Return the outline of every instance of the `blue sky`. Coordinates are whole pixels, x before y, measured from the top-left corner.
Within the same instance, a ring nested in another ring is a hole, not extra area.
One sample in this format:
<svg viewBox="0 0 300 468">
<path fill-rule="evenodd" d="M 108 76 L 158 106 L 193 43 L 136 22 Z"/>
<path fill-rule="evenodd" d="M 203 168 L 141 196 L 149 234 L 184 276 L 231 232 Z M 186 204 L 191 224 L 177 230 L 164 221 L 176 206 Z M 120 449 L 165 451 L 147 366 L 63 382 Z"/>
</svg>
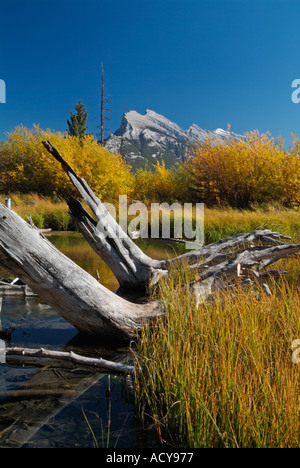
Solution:
<svg viewBox="0 0 300 468">
<path fill-rule="evenodd" d="M 233 131 L 240 133 L 256 129 L 262 132 L 270 131 L 275 138 L 280 134 L 288 138 L 292 131 L 300 137 L 300 105 L 291 101 L 291 82 L 300 77 L 300 1 L 291 0 L 60 0 L 0 0 L 0 78 L 6 82 L 6 104 L 0 104 L 0 140 L 19 123 L 29 127 L 36 123 L 56 131 L 65 131 L 69 114 L 80 98 L 87 108 L 89 132 L 96 132 L 99 119 L 101 61 L 104 65 L 107 91 L 110 96 L 110 127 L 113 132 L 119 127 L 125 102 L 127 112 L 132 109 L 144 114 L 146 109 L 153 109 L 186 129 L 194 122 L 204 129 L 226 128 L 229 123 Z"/>
</svg>

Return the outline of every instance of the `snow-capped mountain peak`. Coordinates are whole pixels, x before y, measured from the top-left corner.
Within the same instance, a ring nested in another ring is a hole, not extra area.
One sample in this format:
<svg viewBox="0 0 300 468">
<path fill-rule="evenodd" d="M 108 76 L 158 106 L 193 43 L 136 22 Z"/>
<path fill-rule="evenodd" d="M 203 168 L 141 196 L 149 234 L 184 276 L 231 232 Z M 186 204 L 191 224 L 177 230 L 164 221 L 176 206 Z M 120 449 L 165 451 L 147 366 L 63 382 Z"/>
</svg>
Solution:
<svg viewBox="0 0 300 468">
<path fill-rule="evenodd" d="M 175 162 L 184 158 L 187 150 L 188 144 L 206 140 L 207 138 L 219 140 L 227 140 L 231 138 L 244 138 L 244 137 L 219 128 L 214 131 L 203 130 L 196 124 L 191 125 L 188 130 L 183 130 L 180 126 L 152 110 L 147 109 L 144 115 L 132 110 L 124 114 L 120 128 L 106 140 L 105 145 L 110 151 L 115 153 L 120 152 L 122 145 L 123 151 L 123 155 L 129 162 L 135 166 L 143 166 L 147 158 L 152 164 L 157 159 L 164 160 L 167 166 L 173 165 Z"/>
</svg>

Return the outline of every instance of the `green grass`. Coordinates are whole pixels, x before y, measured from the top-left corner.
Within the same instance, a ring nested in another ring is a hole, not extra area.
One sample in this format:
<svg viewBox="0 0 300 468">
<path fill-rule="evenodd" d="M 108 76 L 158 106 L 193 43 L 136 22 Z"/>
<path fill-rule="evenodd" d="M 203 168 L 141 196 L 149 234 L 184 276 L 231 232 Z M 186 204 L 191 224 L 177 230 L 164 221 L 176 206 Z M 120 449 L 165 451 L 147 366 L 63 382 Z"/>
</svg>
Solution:
<svg viewBox="0 0 300 468">
<path fill-rule="evenodd" d="M 264 210 L 260 209 L 252 210 L 240 210 L 227 208 L 221 209 L 205 209 L 205 244 L 211 243 L 223 238 L 242 232 L 250 232 L 257 229 L 270 229 L 292 237 L 294 242 L 300 242 L 300 213 L 299 209 L 285 209 L 281 207 L 276 208 L 267 206 Z"/>
<path fill-rule="evenodd" d="M 68 207 L 66 202 L 62 199 L 47 197 L 43 197 L 37 194 L 33 193 L 31 194 L 11 194 L 10 196 L 12 201 L 11 205 L 12 209 L 24 219 L 27 220 L 27 216 L 31 216 L 34 223 L 39 229 L 46 229 L 50 228 L 54 231 L 62 231 L 75 230 L 70 216 L 68 213 Z M 3 194 L 0 198 L 1 203 L 4 203 L 4 198 Z"/>
</svg>

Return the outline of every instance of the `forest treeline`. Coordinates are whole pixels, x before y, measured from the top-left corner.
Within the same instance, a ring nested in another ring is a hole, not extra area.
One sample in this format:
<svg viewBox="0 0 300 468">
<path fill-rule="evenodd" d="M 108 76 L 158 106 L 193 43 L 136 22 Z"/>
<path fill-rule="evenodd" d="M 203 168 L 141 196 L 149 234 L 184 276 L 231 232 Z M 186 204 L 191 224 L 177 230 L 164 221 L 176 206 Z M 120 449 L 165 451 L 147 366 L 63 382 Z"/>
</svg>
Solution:
<svg viewBox="0 0 300 468">
<path fill-rule="evenodd" d="M 80 139 L 67 133 L 55 133 L 49 130 L 45 131 L 36 126 L 31 129 L 20 126 L 9 133 L 5 141 L 0 142 L 0 191 L 5 194 L 14 193 L 34 193 L 55 198 L 76 195 L 74 189 L 58 163 L 51 158 L 41 143 L 42 140 L 50 140 L 79 175 L 85 178 L 87 182 L 103 201 L 115 202 L 120 194 L 127 194 L 129 198 L 149 202 L 204 202 L 208 206 L 229 206 L 237 208 L 246 208 L 263 203 L 277 203 L 287 206 L 300 205 L 300 141 L 294 136 L 290 148 L 286 149 L 284 139 L 275 140 L 268 134 L 261 134 L 257 131 L 248 133 L 243 140 L 232 140 L 225 142 L 207 141 L 191 146 L 185 162 L 177 163 L 173 168 L 166 168 L 163 162 L 134 171 L 120 154 L 112 154 L 89 134 Z"/>
</svg>

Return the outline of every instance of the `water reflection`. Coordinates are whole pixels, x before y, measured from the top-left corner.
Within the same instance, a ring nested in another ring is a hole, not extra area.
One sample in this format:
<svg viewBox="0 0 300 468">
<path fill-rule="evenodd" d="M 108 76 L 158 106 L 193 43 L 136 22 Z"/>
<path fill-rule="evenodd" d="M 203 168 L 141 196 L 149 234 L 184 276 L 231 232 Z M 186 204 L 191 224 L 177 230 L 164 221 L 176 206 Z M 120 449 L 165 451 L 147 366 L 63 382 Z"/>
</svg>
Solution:
<svg viewBox="0 0 300 468">
<path fill-rule="evenodd" d="M 7 356 L 5 365 L 0 363 L 0 447 L 93 447 L 93 438 L 85 418 L 89 421 L 100 446 L 139 447 L 149 446 L 156 447 L 156 442 L 151 433 L 142 433 L 134 416 L 134 406 L 125 398 L 121 377 L 110 376 L 110 393 L 108 402 L 108 375 L 79 366 L 75 367 L 64 363 L 63 368 L 55 366 L 54 362 L 36 362 L 32 360 L 24 366 L 21 361 Z M 2 330 L 6 330 L 5 345 L 32 348 L 44 347 L 49 349 L 74 351 L 87 356 L 101 357 L 119 362 L 128 362 L 131 358 L 129 348 L 119 348 L 117 343 L 94 343 L 80 336 L 75 329 L 49 306 L 34 298 L 3 298 L 1 321 Z M 111 271 L 94 252 L 81 236 L 64 234 L 48 236 L 56 247 L 94 276 L 99 275 L 101 283 L 109 289 L 116 291 L 119 285 Z M 174 247 L 164 243 L 151 243 L 140 242 L 141 248 L 153 258 L 165 258 L 175 255 Z"/>
<path fill-rule="evenodd" d="M 114 291 L 118 289 L 119 284 L 112 272 L 93 250 L 81 235 L 74 234 L 62 234 L 58 235 L 51 235 L 47 237 L 57 248 L 87 271 L 93 276 L 97 278 L 97 271 L 99 275 L 99 281 L 107 288 Z M 146 254 L 155 259 L 161 259 L 170 258 L 178 254 L 178 252 L 184 252 L 184 247 L 180 244 L 174 244 L 161 240 L 137 240 L 137 244 Z"/>
</svg>

